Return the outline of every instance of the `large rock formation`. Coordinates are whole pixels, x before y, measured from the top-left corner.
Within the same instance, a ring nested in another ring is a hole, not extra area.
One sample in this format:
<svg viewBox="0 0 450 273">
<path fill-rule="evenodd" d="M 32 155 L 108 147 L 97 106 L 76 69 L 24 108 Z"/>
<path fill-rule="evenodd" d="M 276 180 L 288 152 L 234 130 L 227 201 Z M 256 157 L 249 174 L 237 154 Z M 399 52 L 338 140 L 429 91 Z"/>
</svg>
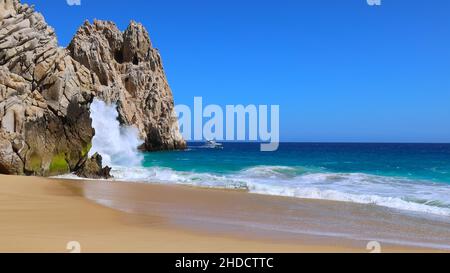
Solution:
<svg viewBox="0 0 450 273">
<path fill-rule="evenodd" d="M 177 120 L 175 115 L 173 97 L 164 72 L 159 51 L 153 48 L 147 31 L 141 24 L 132 22 L 123 34 L 114 23 L 96 20 L 92 23 L 86 22 L 78 31 L 68 48 L 72 57 L 96 74 L 100 82 L 98 95 L 103 101 L 117 103 L 120 120 L 122 124 L 137 126 L 141 136 L 145 142 L 142 148 L 147 151 L 160 150 L 181 149 L 185 148 L 185 143 L 179 131 Z"/>
<path fill-rule="evenodd" d="M 173 99 L 164 74 L 158 52 L 152 48 L 148 35 L 142 25 L 132 23 L 125 33 L 121 33 L 112 23 L 96 22 L 92 26 L 88 23 L 81 27 L 68 49 L 59 48 L 53 28 L 47 25 L 43 17 L 31 7 L 16 0 L 0 0 L 0 174 L 54 175 L 77 171 L 86 160 L 94 133 L 89 108 L 93 98 L 97 96 L 109 102 L 117 103 L 120 116 L 120 121 L 124 124 L 137 126 L 145 140 L 144 149 L 149 150 L 184 148 L 185 144 L 180 135 L 174 114 Z"/>
<path fill-rule="evenodd" d="M 92 99 L 93 93 L 93 78 L 89 70 L 71 58 L 66 50 L 58 47 L 57 40 L 53 29 L 46 24 L 42 16 L 27 5 L 23 5 L 15 0 L 0 0 L 0 173 L 9 174 L 52 175 L 69 172 L 79 167 L 80 160 L 85 156 L 94 134 L 91 124 L 89 109 L 89 103 Z"/>
</svg>

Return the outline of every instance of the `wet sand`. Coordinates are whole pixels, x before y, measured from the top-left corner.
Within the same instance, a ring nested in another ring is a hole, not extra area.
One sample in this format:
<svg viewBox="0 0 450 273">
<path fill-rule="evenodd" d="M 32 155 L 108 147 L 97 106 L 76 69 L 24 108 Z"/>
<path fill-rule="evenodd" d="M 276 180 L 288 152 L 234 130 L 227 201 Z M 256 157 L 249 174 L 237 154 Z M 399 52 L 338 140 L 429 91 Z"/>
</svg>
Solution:
<svg viewBox="0 0 450 273">
<path fill-rule="evenodd" d="M 213 190 L 176 186 L 90 181 L 73 181 L 28 177 L 0 176 L 0 252 L 67 252 L 67 242 L 74 241 L 81 243 L 81 252 L 256 252 L 367 252 L 367 243 L 372 240 L 380 241 L 383 252 L 437 252 L 448 251 L 450 246 L 450 223 L 445 219 L 420 217 L 378 207 L 343 203 L 255 195 L 240 191 Z"/>
</svg>

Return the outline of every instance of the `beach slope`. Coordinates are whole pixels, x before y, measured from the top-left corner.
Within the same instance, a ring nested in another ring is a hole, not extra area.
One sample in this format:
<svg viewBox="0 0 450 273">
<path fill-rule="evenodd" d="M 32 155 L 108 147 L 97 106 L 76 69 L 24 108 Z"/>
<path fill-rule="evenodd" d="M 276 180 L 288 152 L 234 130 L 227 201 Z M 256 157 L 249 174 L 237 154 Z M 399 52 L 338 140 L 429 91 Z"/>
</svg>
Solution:
<svg viewBox="0 0 450 273">
<path fill-rule="evenodd" d="M 116 198 L 116 202 L 127 202 L 120 199 L 132 198 L 135 202 L 128 200 L 130 204 L 139 207 L 144 196 L 154 201 L 154 207 L 162 204 L 158 199 L 164 199 L 173 204 L 172 210 L 177 210 L 177 206 L 194 205 L 204 202 L 214 203 L 214 199 L 219 201 L 208 208 L 209 212 L 220 215 L 224 209 L 221 204 L 230 200 L 242 203 L 243 210 L 249 205 L 243 201 L 251 195 L 244 192 L 235 192 L 195 189 L 171 186 L 145 185 L 126 183 L 94 182 L 74 182 L 32 177 L 0 176 L 0 252 L 55 252 L 59 253 L 70 252 L 66 249 L 68 242 L 75 241 L 80 243 L 82 252 L 295 252 L 367 252 L 363 244 L 336 240 L 314 241 L 314 237 L 292 241 L 272 236 L 259 238 L 257 235 L 246 238 L 238 231 L 235 236 L 230 233 L 220 231 L 214 232 L 207 229 L 196 229 L 183 224 L 183 220 L 164 210 L 155 210 L 154 215 L 142 211 L 124 208 L 114 209 L 105 207 L 84 197 L 87 196 L 104 196 L 103 202 L 110 202 L 111 207 L 115 207 L 111 198 Z M 423 249 L 395 246 L 388 246 L 385 251 L 422 251 L 427 249 Z M 256 196 L 248 200 L 264 201 L 265 196 Z M 101 197 L 95 201 L 101 203 Z M 271 203 L 274 199 L 266 199 Z"/>
</svg>

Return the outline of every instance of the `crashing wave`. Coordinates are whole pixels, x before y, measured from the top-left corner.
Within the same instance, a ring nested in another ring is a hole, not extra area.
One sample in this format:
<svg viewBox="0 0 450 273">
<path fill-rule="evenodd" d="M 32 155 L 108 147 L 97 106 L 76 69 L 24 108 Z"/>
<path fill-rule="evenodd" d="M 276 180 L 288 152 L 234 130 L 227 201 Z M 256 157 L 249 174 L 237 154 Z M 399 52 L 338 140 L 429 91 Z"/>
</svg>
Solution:
<svg viewBox="0 0 450 273">
<path fill-rule="evenodd" d="M 89 157 L 98 152 L 103 158 L 103 165 L 136 166 L 140 166 L 142 162 L 143 158 L 142 154 L 138 151 L 138 147 L 144 142 L 139 137 L 139 133 L 137 129 L 133 127 L 129 127 L 121 126 L 118 120 L 119 115 L 115 104 L 107 104 L 104 102 L 95 98 L 91 105 L 91 115 L 93 128 L 95 129 L 95 135 L 92 142 L 92 146 Z"/>
<path fill-rule="evenodd" d="M 122 167 L 113 167 L 112 173 L 116 181 L 152 183 L 163 183 L 178 184 L 211 188 L 238 189 L 247 189 L 250 193 L 308 199 L 326 200 L 367 204 L 408 211 L 444 216 L 450 216 L 450 186 L 426 181 L 421 182 L 402 178 L 390 177 L 356 173 L 322 173 L 312 172 L 300 167 L 274 166 L 259 166 L 224 175 L 220 174 L 195 172 L 186 172 L 176 171 L 169 168 L 154 167 L 150 168 L 140 167 Z"/>
</svg>

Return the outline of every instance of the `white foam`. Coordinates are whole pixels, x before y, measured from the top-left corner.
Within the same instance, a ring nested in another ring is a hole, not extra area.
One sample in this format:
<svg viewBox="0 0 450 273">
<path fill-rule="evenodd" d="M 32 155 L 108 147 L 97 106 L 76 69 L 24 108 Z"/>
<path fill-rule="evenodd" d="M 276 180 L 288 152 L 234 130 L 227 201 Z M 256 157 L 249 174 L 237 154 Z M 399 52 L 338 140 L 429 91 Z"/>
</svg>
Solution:
<svg viewBox="0 0 450 273">
<path fill-rule="evenodd" d="M 224 176 L 206 173 L 184 172 L 175 171 L 169 168 L 162 168 L 158 167 L 146 168 L 142 167 L 136 168 L 135 167 L 131 168 L 117 166 L 113 167 L 112 174 L 114 176 L 114 180 L 128 182 L 146 182 L 153 183 L 151 182 L 163 183 L 180 184 L 212 188 L 242 189 L 246 189 L 247 185 L 245 180 L 223 175 Z"/>
<path fill-rule="evenodd" d="M 250 183 L 249 188 L 250 192 L 259 194 L 281 196 L 301 198 L 305 199 L 326 200 L 349 202 L 363 204 L 371 204 L 386 207 L 411 211 L 428 213 L 446 216 L 450 216 L 450 209 L 439 207 L 437 207 L 406 201 L 400 197 L 395 197 L 381 196 L 370 194 L 355 194 L 334 190 L 321 189 L 317 187 L 296 188 L 292 188 L 269 185 L 254 183 Z"/>
<path fill-rule="evenodd" d="M 143 142 L 139 137 L 138 129 L 131 127 L 127 127 L 121 126 L 118 120 L 118 113 L 114 104 L 109 105 L 104 102 L 97 99 L 95 99 L 91 105 L 91 115 L 93 127 L 95 130 L 95 135 L 92 142 L 93 146 L 89 154 L 91 157 L 94 153 L 98 153 L 102 156 L 104 165 L 135 166 L 140 166 L 144 156 L 138 152 L 138 148 Z"/>
<path fill-rule="evenodd" d="M 223 175 L 208 173 L 182 172 L 167 168 L 151 167 L 153 168 L 115 166 L 112 173 L 116 181 L 123 181 L 151 183 L 164 183 L 190 185 L 204 187 L 234 189 L 248 189 L 250 193 L 291 197 L 307 199 L 328 200 L 374 205 L 407 211 L 444 216 L 450 216 L 450 185 L 434 183 L 425 181 L 414 181 L 402 178 L 389 177 L 355 173 L 346 174 L 342 173 L 307 173 L 301 168 L 278 166 L 259 166 L 247 169 L 234 174 Z"/>
<path fill-rule="evenodd" d="M 372 204 L 385 207 L 420 212 L 429 213 L 439 215 L 450 216 L 450 185 L 427 182 L 422 182 L 399 178 L 372 175 L 356 173 L 347 174 L 329 173 L 311 173 L 297 176 L 291 179 L 267 178 L 263 179 L 257 178 L 248 178 L 247 183 L 250 192 L 261 194 L 293 197 L 309 199 L 329 200 L 358 203 L 363 204 Z"/>
<path fill-rule="evenodd" d="M 241 172 L 241 175 L 249 177 L 273 178 L 275 179 L 286 178 L 292 177 L 299 173 L 299 169 L 297 168 L 290 167 L 284 166 L 255 166 L 257 167 L 250 168 L 245 170 Z"/>
</svg>

